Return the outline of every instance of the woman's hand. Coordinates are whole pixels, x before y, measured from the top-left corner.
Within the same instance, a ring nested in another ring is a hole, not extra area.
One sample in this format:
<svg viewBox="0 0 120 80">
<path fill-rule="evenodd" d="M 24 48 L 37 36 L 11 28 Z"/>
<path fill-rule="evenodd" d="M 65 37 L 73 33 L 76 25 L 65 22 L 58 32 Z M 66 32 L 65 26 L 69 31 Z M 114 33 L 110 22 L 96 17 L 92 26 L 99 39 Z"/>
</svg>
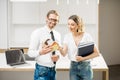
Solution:
<svg viewBox="0 0 120 80">
<path fill-rule="evenodd" d="M 81 56 L 76 56 L 76 59 L 79 63 L 79 61 L 83 61 L 85 59 Z"/>
<path fill-rule="evenodd" d="M 51 46 L 53 50 L 51 51 L 55 51 L 59 49 L 59 44 L 57 42 L 53 42 Z"/>
</svg>

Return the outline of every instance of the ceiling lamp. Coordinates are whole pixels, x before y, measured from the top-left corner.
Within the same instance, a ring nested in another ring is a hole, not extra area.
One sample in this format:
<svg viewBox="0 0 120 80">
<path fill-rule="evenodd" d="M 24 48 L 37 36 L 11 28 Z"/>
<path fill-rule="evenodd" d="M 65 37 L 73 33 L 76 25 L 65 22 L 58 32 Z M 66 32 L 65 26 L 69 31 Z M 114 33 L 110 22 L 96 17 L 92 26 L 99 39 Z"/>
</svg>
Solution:
<svg viewBox="0 0 120 80">
<path fill-rule="evenodd" d="M 67 0 L 67 4 L 69 4 L 69 0 Z"/>
<path fill-rule="evenodd" d="M 57 6 L 59 4 L 59 0 L 57 0 Z"/>
<path fill-rule="evenodd" d="M 100 2 L 100 0 L 97 0 L 97 4 L 101 3 Z"/>
<path fill-rule="evenodd" d="M 87 6 L 89 3 L 89 1 L 87 0 L 86 1 Z"/>
<path fill-rule="evenodd" d="M 9 0 L 12 2 L 46 2 L 48 0 Z"/>
<path fill-rule="evenodd" d="M 79 4 L 79 0 L 76 0 L 76 4 L 78 5 Z"/>
</svg>

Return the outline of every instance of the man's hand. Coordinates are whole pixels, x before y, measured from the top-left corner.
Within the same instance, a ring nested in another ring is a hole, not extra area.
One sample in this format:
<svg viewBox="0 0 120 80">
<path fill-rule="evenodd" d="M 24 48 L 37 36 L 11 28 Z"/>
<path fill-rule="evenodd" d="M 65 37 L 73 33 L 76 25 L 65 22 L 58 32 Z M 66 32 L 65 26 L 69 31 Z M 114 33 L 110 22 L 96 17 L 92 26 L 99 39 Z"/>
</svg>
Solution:
<svg viewBox="0 0 120 80">
<path fill-rule="evenodd" d="M 51 58 L 53 62 L 57 62 L 59 58 L 59 55 L 52 55 Z"/>
<path fill-rule="evenodd" d="M 52 51 L 52 47 L 48 45 L 45 45 L 45 47 L 44 45 L 40 51 L 40 55 L 43 55 L 48 53 Z"/>
</svg>

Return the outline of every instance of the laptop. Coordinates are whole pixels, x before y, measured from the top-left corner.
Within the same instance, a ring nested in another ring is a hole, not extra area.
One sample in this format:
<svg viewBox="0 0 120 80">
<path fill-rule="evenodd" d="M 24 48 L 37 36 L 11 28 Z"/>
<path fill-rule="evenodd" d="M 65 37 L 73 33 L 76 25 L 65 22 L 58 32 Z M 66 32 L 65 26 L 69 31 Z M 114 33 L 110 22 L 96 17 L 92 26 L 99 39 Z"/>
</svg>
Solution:
<svg viewBox="0 0 120 80">
<path fill-rule="evenodd" d="M 18 49 L 19 50 L 9 50 L 5 51 L 6 59 L 8 65 L 12 66 L 16 65 L 25 64 L 25 62 L 26 64 L 24 55 L 23 51 Z"/>
</svg>

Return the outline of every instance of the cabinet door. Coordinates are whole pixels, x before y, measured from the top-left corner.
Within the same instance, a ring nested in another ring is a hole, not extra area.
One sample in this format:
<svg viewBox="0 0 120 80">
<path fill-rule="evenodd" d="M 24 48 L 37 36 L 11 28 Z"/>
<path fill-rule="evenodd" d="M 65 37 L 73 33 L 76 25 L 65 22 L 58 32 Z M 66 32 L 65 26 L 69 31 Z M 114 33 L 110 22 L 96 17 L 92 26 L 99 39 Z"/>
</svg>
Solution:
<svg viewBox="0 0 120 80">
<path fill-rule="evenodd" d="M 13 2 L 12 5 L 12 23 L 15 24 L 40 24 L 40 4 L 36 2 L 28 2 L 30 3 L 24 2 Z"/>
<path fill-rule="evenodd" d="M 45 20 L 47 12 L 50 10 L 52 10 L 52 9 L 57 11 L 60 17 L 59 18 L 59 24 L 67 24 L 67 20 L 69 12 L 68 11 L 68 6 L 66 2 L 66 0 L 59 0 L 59 4 L 58 5 L 56 0 L 51 1 L 49 0 L 47 2 L 43 4 L 41 2 L 40 5 L 40 22 L 41 24 L 45 24 Z"/>
<path fill-rule="evenodd" d="M 46 16 L 49 10 L 54 10 L 52 9 L 57 10 L 56 0 L 55 2 L 55 0 L 53 1 L 49 0 L 45 3 L 40 3 L 40 24 L 45 24 L 46 22 Z"/>
<path fill-rule="evenodd" d="M 62 35 L 62 38 L 65 36 L 63 35 L 69 31 L 67 27 L 67 25 L 68 17 L 74 14 L 76 14 L 83 18 L 83 20 L 86 26 L 86 30 L 91 34 L 92 34 L 93 38 L 95 38 L 95 40 L 98 44 L 98 25 L 98 5 L 96 1 L 97 0 L 91 0 L 87 5 L 86 0 L 80 0 L 78 5 L 76 1 L 78 1 L 78 0 L 69 0 L 69 4 L 67 4 L 67 0 L 58 0 L 59 2 L 57 5 L 57 0 L 47 0 L 47 2 L 42 2 L 44 3 L 38 2 L 13 2 L 9 3 L 12 5 L 10 8 L 11 11 L 9 12 L 11 16 L 10 18 L 11 18 L 9 22 L 11 22 L 10 29 L 9 27 L 10 34 L 9 43 L 10 47 L 13 46 L 18 47 L 22 46 L 21 47 L 25 46 L 28 47 L 30 34 L 31 34 L 33 30 L 39 27 L 41 27 L 45 25 L 46 21 L 46 16 L 49 10 L 53 10 L 51 9 L 57 10 L 60 16 L 59 23 L 56 28 Z M 20 39 L 23 38 L 23 40 Z M 23 33 L 20 33 L 21 32 Z"/>
<path fill-rule="evenodd" d="M 93 1 L 89 1 L 89 3 L 85 3 L 87 2 L 84 0 L 80 0 L 79 3 L 80 4 L 76 4 L 78 3 L 73 0 L 70 0 L 68 7 L 69 5 L 69 10 L 68 8 L 69 12 L 68 10 L 69 14 L 68 13 L 69 17 L 71 15 L 76 14 L 80 16 L 83 20 L 85 23 L 86 24 L 96 24 L 97 22 L 97 15 L 98 3 L 97 5 L 96 1 L 92 0 Z"/>
</svg>

